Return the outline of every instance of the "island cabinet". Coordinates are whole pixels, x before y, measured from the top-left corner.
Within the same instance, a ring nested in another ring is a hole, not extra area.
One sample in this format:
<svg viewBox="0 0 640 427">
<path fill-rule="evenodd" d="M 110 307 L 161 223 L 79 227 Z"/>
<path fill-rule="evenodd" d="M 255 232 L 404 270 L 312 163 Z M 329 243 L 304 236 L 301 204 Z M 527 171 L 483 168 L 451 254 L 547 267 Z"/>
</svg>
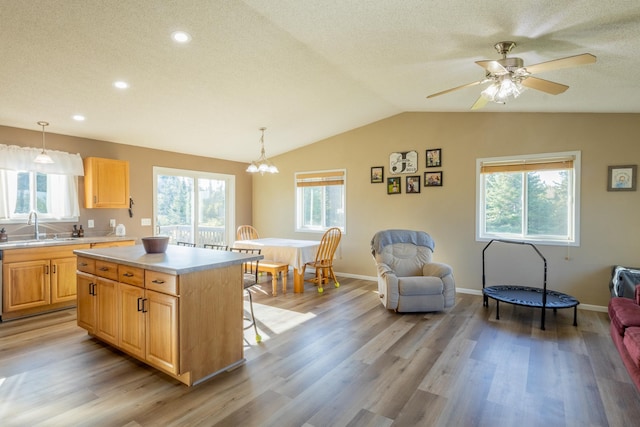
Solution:
<svg viewBox="0 0 640 427">
<path fill-rule="evenodd" d="M 128 247 L 82 250 L 78 251 L 78 308 L 77 323 L 92 336 L 110 344 L 188 385 L 192 385 L 243 363 L 243 307 L 241 258 L 237 254 L 171 245 L 166 254 L 146 254 L 140 245 Z M 186 268 L 174 268 L 171 259 L 178 260 L 177 264 Z"/>
<path fill-rule="evenodd" d="M 2 319 L 7 320 L 28 315 L 74 306 L 76 302 L 76 257 L 72 251 L 76 249 L 89 248 L 88 244 L 75 245 L 51 246 L 32 248 L 12 249 L 3 251 L 2 285 Z"/>
</svg>

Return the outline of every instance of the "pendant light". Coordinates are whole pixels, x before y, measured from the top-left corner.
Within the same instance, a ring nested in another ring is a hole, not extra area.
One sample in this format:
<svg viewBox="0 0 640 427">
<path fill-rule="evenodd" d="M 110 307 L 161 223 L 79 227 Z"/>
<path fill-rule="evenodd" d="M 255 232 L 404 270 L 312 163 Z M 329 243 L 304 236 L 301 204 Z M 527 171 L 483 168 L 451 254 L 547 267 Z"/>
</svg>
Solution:
<svg viewBox="0 0 640 427">
<path fill-rule="evenodd" d="M 262 126 L 259 130 L 262 132 L 260 140 L 261 150 L 261 154 L 258 160 L 252 162 L 249 166 L 246 171 L 250 173 L 254 173 L 258 172 L 262 175 L 266 172 L 274 174 L 279 172 L 276 166 L 271 163 L 267 158 L 265 153 L 264 142 L 264 132 L 267 128 Z"/>
<path fill-rule="evenodd" d="M 35 163 L 44 164 L 53 164 L 54 162 L 52 158 L 46 153 L 45 148 L 45 127 L 49 125 L 49 123 L 45 121 L 38 121 L 37 124 L 42 127 L 42 151 L 34 160 Z"/>
</svg>

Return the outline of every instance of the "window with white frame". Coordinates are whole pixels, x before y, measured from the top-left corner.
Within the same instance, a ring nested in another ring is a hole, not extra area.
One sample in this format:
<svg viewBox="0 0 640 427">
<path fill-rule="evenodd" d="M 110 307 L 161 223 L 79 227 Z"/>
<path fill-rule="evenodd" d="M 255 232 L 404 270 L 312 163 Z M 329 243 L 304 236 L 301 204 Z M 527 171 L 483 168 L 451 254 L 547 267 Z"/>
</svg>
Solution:
<svg viewBox="0 0 640 427">
<path fill-rule="evenodd" d="M 476 167 L 477 171 L 477 217 L 476 236 L 478 240 L 503 239 L 549 244 L 579 245 L 580 151 L 478 159 Z"/>
<path fill-rule="evenodd" d="M 209 244 L 227 245 L 234 241 L 235 231 L 235 176 L 215 173 L 159 167 L 153 167 L 154 183 L 153 181 L 155 229 L 157 235 L 167 235 L 171 237 L 173 243 L 180 241 L 194 243 L 198 246 Z"/>
<path fill-rule="evenodd" d="M 14 223 L 26 221 L 31 211 L 37 212 L 40 220 L 45 222 L 66 221 L 77 221 L 79 217 L 78 184 L 78 176 L 84 175 L 82 160 L 78 154 L 72 154 L 48 149 L 47 154 L 55 161 L 51 164 L 39 164 L 32 161 L 42 150 L 28 147 L 0 145 L 0 223 Z"/>
<path fill-rule="evenodd" d="M 332 227 L 338 227 L 345 233 L 346 211 L 346 170 L 332 170 L 328 171 L 303 172 L 295 174 L 296 194 L 296 231 L 303 232 L 323 232 Z"/>
</svg>

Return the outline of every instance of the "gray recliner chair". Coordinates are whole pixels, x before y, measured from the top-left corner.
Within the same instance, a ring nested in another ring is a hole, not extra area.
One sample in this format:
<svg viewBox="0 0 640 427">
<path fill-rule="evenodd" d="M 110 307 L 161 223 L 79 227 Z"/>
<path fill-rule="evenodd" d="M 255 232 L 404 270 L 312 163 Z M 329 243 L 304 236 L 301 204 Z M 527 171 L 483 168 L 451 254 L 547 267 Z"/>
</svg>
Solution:
<svg viewBox="0 0 640 427">
<path fill-rule="evenodd" d="M 401 312 L 427 312 L 440 311 L 455 304 L 455 283 L 450 266 L 442 263 L 431 262 L 435 245 L 432 238 L 426 232 L 407 230 L 384 230 L 376 233 L 371 241 L 371 249 L 377 268 L 379 294 L 381 303 L 387 308 Z"/>
</svg>

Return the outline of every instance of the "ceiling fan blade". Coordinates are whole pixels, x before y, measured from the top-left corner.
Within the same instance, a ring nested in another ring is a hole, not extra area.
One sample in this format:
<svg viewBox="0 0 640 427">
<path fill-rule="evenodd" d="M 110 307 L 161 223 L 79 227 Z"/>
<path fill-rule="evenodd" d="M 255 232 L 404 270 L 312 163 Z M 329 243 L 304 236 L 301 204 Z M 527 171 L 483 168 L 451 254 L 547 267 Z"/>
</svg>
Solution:
<svg viewBox="0 0 640 427">
<path fill-rule="evenodd" d="M 562 58 L 528 66 L 525 67 L 528 73 L 533 74 L 559 69 L 594 63 L 596 62 L 596 56 L 588 53 Z"/>
<path fill-rule="evenodd" d="M 529 76 L 520 83 L 526 87 L 544 92 L 549 94 L 556 95 L 565 92 L 569 87 L 569 86 L 538 78 Z"/>
<path fill-rule="evenodd" d="M 427 98 L 431 98 L 445 94 L 461 89 L 468 87 L 474 86 L 479 84 L 484 83 L 485 80 L 480 80 L 482 81 L 478 81 L 470 83 L 460 86 L 456 87 L 443 91 L 429 95 Z"/>
<path fill-rule="evenodd" d="M 489 101 L 488 99 L 483 96 L 480 96 L 476 101 L 471 108 L 471 110 L 475 110 L 480 109 L 486 106 Z"/>
<path fill-rule="evenodd" d="M 483 60 L 481 61 L 476 61 L 475 63 L 493 74 L 504 74 L 508 73 L 508 70 L 498 62 L 494 60 Z"/>
</svg>

